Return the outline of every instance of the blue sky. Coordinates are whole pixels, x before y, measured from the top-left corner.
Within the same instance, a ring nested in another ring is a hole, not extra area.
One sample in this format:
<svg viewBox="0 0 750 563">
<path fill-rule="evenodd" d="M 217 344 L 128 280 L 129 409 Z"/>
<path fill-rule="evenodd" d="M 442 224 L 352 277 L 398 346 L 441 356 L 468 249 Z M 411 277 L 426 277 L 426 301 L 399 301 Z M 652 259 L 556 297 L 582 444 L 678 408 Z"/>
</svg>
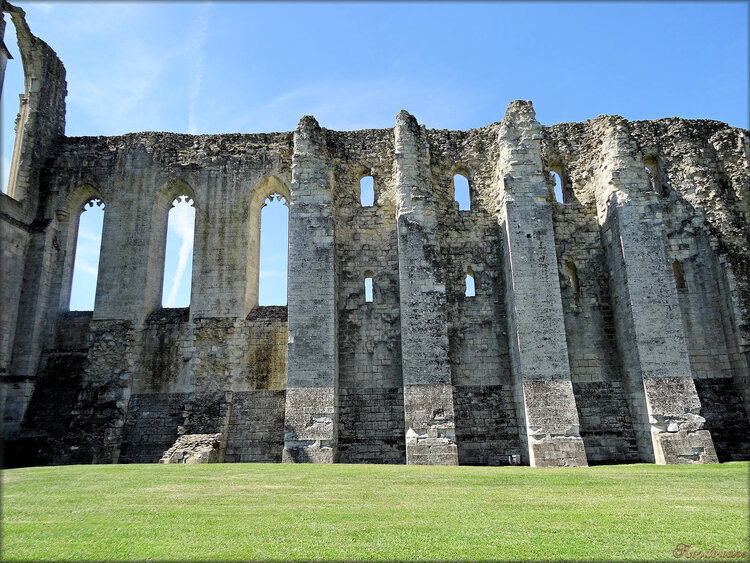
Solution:
<svg viewBox="0 0 750 563">
<path fill-rule="evenodd" d="M 47 41 L 63 60 L 68 72 L 67 135 L 111 135 L 144 130 L 202 133 L 292 131 L 303 114 L 314 114 L 324 127 L 341 130 L 392 127 L 398 109 L 406 109 L 431 128 L 468 129 L 501 120 L 508 103 L 515 99 L 532 99 L 542 124 L 586 120 L 601 114 L 618 114 L 632 120 L 675 116 L 715 119 L 748 128 L 748 4 L 743 2 L 517 3 L 241 3 L 21 2 L 33 32 Z M 9 63 L 3 98 L 3 171 L 12 151 L 12 131 L 21 79 Z"/>
</svg>

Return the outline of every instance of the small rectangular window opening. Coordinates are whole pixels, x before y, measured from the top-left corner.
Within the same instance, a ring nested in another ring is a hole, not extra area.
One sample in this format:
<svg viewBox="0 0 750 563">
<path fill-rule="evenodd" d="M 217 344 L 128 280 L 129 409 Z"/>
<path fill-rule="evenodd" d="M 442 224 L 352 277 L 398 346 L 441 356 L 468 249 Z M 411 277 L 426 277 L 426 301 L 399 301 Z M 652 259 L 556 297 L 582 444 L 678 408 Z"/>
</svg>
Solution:
<svg viewBox="0 0 750 563">
<path fill-rule="evenodd" d="M 374 205 L 374 180 L 372 176 L 364 176 L 360 181 L 360 202 L 363 207 L 370 207 Z"/>
<path fill-rule="evenodd" d="M 461 174 L 456 174 L 453 179 L 454 181 L 454 199 L 459 205 L 459 210 L 471 210 L 471 201 L 469 183 L 468 178 Z"/>
<path fill-rule="evenodd" d="M 472 268 L 469 266 L 467 269 L 465 281 L 466 286 L 465 287 L 465 297 L 475 297 L 476 293 L 475 292 L 475 283 L 474 274 Z"/>
<path fill-rule="evenodd" d="M 373 286 L 372 273 L 368 272 L 365 275 L 365 283 L 364 281 L 365 289 L 365 301 L 369 303 L 373 302 Z"/>
<path fill-rule="evenodd" d="M 555 198 L 558 203 L 564 203 L 564 198 L 562 188 L 562 184 L 560 174 L 554 171 L 551 171 L 550 174 L 553 178 L 554 182 L 554 190 Z"/>
</svg>

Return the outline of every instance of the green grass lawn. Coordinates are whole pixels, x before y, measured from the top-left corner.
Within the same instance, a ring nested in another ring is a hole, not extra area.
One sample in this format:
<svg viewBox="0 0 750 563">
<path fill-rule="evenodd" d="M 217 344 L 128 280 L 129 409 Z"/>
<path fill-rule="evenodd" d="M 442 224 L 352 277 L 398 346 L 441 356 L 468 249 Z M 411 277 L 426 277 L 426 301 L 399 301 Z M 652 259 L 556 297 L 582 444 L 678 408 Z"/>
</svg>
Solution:
<svg viewBox="0 0 750 563">
<path fill-rule="evenodd" d="M 748 550 L 748 480 L 749 462 L 696 466 L 621 465 L 563 469 L 340 465 L 239 464 L 183 465 L 106 465 L 27 468 L 2 471 L 2 560 L 251 560 L 330 559 L 343 560 L 446 560 L 519 559 L 674 560 L 673 551 L 680 541 L 704 550 L 741 551 Z"/>
</svg>

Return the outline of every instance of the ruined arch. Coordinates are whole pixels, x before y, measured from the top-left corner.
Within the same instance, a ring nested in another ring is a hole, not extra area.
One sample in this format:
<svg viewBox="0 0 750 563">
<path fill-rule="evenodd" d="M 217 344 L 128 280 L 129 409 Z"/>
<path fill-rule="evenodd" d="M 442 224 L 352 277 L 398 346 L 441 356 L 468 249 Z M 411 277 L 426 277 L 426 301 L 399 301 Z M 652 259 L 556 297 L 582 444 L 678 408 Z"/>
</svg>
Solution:
<svg viewBox="0 0 750 563">
<path fill-rule="evenodd" d="M 2 99 L 4 104 L 15 105 L 13 100 L 8 96 L 18 96 L 18 111 L 14 122 L 3 123 L 3 129 L 14 127 L 14 132 L 9 170 L 7 181 L 2 187 L 4 192 L 10 197 L 18 200 L 23 199 L 24 194 L 22 189 L 18 189 L 19 184 L 17 180 L 19 165 L 21 161 L 22 148 L 29 115 L 29 98 L 31 77 L 28 70 L 29 64 L 29 57 L 22 51 L 19 60 L 13 62 L 20 65 L 20 69 L 23 79 L 23 85 L 21 93 L 16 90 L 8 91 L 8 87 L 0 87 L 0 92 L 4 92 Z M 11 15 L 11 24 L 9 28 L 15 31 L 17 25 Z M 5 80 L 5 62 L 3 62 L 3 83 Z M 7 59 L 15 59 L 8 50 Z"/>
<path fill-rule="evenodd" d="M 20 106 L 16 121 L 16 131 L 10 165 L 6 195 L 22 202 L 28 200 L 34 202 L 25 209 L 29 215 L 33 213 L 38 188 L 39 166 L 51 144 L 64 135 L 65 121 L 65 96 L 67 92 L 64 67 L 52 49 L 43 41 L 32 34 L 26 21 L 24 9 L 2 2 L 2 12 L 9 14 L 16 33 L 17 43 L 23 69 L 23 92 L 19 98 Z"/>
<path fill-rule="evenodd" d="M 151 220 L 148 259 L 148 266 L 145 291 L 145 315 L 156 309 L 161 307 L 167 232 L 168 216 L 173 201 L 178 197 L 184 195 L 188 197 L 196 209 L 196 226 L 199 222 L 198 215 L 199 208 L 194 189 L 185 181 L 180 178 L 172 178 L 159 189 L 153 205 Z M 196 251 L 195 246 L 193 250 L 194 256 Z"/>
<path fill-rule="evenodd" d="M 253 188 L 248 204 L 248 239 L 246 257 L 246 275 L 244 309 L 245 316 L 258 305 L 259 293 L 261 227 L 261 212 L 266 203 L 266 199 L 275 194 L 279 194 L 285 201 L 285 205 L 291 208 L 290 204 L 291 200 L 289 186 L 277 176 L 272 173 L 263 177 Z"/>
<path fill-rule="evenodd" d="M 194 201 L 196 201 L 195 193 L 192 187 L 187 182 L 180 178 L 174 178 L 165 183 L 160 189 L 155 204 L 155 209 L 168 210 L 171 206 L 174 199 L 181 195 L 186 195 Z"/>
</svg>

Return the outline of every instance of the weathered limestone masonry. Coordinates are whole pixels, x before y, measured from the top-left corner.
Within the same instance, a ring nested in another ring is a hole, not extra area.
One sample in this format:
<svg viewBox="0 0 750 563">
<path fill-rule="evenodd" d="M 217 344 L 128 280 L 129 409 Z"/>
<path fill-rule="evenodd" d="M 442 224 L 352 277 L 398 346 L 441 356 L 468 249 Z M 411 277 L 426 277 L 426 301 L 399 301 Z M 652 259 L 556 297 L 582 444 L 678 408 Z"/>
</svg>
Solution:
<svg viewBox="0 0 750 563">
<path fill-rule="evenodd" d="M 406 461 L 411 464 L 435 464 L 454 465 L 458 463 L 455 430 L 448 343 L 445 291 L 437 238 L 437 219 L 429 172 L 429 149 L 425 132 L 407 112 L 401 111 L 397 116 L 395 132 L 395 176 L 397 195 L 399 274 L 401 313 L 401 340 L 406 428 Z"/>
<path fill-rule="evenodd" d="M 499 161 L 497 173 L 499 220 L 505 231 L 505 268 L 511 362 L 515 377 L 516 403 L 522 425 L 521 436 L 524 460 L 539 466 L 558 465 L 561 459 L 572 465 L 586 465 L 586 458 L 581 437 L 567 358 L 566 341 L 560 337 L 565 331 L 556 264 L 554 233 L 548 187 L 542 166 L 541 148 L 542 128 L 536 120 L 530 103 L 517 101 L 510 105 L 499 131 Z"/>
<path fill-rule="evenodd" d="M 173 446 L 167 450 L 159 461 L 159 463 L 184 463 L 188 464 L 197 463 L 214 463 L 223 461 L 220 455 L 221 450 L 220 445 L 221 434 L 191 434 L 180 436 Z"/>
<path fill-rule="evenodd" d="M 644 166 L 634 156 L 638 148 L 631 142 L 626 121 L 616 118 L 599 121 L 602 157 L 598 167 L 592 168 L 598 215 L 610 270 L 614 278 L 614 307 L 620 334 L 627 335 L 627 345 L 622 346 L 623 367 L 630 396 L 630 405 L 636 421 L 634 428 L 642 458 L 663 463 L 676 463 L 682 458 L 716 462 L 716 456 L 709 432 L 703 429 L 705 420 L 700 416 L 700 405 L 691 376 L 686 340 L 679 313 L 679 305 L 674 277 L 665 255 L 666 240 L 655 194 Z"/>
<path fill-rule="evenodd" d="M 64 137 L 65 70 L 53 51 L 29 31 L 22 11 L 3 1 L 2 10 L 16 27 L 22 61 L 9 60 L 0 40 L 0 66 L 23 63 L 26 80 L 21 99 L 10 185 L 0 197 L 0 373 L 4 464 L 207 462 L 316 462 L 562 466 L 644 461 L 666 464 L 750 459 L 750 133 L 715 121 L 670 119 L 631 123 L 617 116 L 601 116 L 583 123 L 540 125 L 530 102 L 512 101 L 502 121 L 467 131 L 428 130 L 403 110 L 392 128 L 345 132 L 323 129 L 312 116 L 303 117 L 294 133 L 195 135 L 146 132 L 113 137 Z M 196 208 L 191 300 L 189 308 L 161 308 L 167 216 L 174 199 L 186 195 Z M 281 197 L 289 206 L 288 306 L 258 306 L 261 209 L 269 197 Z M 106 204 L 94 310 L 69 311 L 79 214 L 92 198 Z M 454 175 L 469 179 L 470 209 L 461 209 L 455 197 Z M 360 202 L 360 179 L 373 177 L 374 204 Z M 559 177 L 563 198 L 556 199 L 553 173 Z"/>
<path fill-rule="evenodd" d="M 287 378 L 286 415 L 284 442 L 284 461 L 309 461 L 323 463 L 333 463 L 337 439 L 337 400 L 338 376 L 334 230 L 332 209 L 333 189 L 323 132 L 314 118 L 308 116 L 302 118 L 294 137 L 292 184 L 292 198 L 289 229 L 290 239 L 300 243 L 289 245 L 289 269 L 300 274 L 289 278 L 288 294 L 289 320 L 289 358 Z"/>
<path fill-rule="evenodd" d="M 8 13 L 15 28 L 25 74 L 25 91 L 19 97 L 19 113 L 15 124 L 16 136 L 7 195 L 0 199 L 0 239 L 2 243 L 0 269 L 3 273 L 0 293 L 0 374 L 7 379 L 0 397 L 0 406 L 7 412 L 14 411 L 10 420 L 5 424 L 16 430 L 33 391 L 46 308 L 42 297 L 49 282 L 49 265 L 42 250 L 52 244 L 51 233 L 36 219 L 40 204 L 46 198 L 41 171 L 55 141 L 64 134 L 66 85 L 64 67 L 50 47 L 31 33 L 26 23 L 23 11 L 1 0 L 2 32 L 6 27 L 4 17 Z M 2 55 L 3 78 L 8 55 Z M 0 52 L 8 52 L 0 35 Z M 22 314 L 24 310 L 33 312 Z"/>
</svg>

